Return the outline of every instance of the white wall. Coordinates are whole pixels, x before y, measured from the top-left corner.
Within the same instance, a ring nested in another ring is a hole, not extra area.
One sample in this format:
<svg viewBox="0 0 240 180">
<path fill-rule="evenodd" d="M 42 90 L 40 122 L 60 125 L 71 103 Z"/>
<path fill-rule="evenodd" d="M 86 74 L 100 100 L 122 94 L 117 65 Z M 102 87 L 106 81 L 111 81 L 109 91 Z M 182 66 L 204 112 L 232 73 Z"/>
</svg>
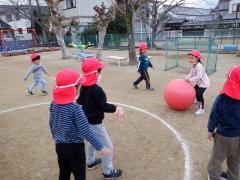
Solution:
<svg viewBox="0 0 240 180">
<path fill-rule="evenodd" d="M 240 0 L 231 0 L 229 3 L 229 14 L 233 13 L 233 11 L 235 11 L 237 7 L 237 4 L 240 3 Z"/>
<path fill-rule="evenodd" d="M 12 13 L 12 17 L 13 21 L 8 22 L 5 15 L 1 15 L 0 17 L 1 19 L 12 27 L 12 29 L 17 30 L 18 28 L 22 28 L 23 30 L 27 30 L 26 29 L 31 27 L 31 23 L 30 21 L 26 19 L 22 19 L 22 17 L 20 20 L 16 20 L 15 14 L 14 16 Z"/>
</svg>

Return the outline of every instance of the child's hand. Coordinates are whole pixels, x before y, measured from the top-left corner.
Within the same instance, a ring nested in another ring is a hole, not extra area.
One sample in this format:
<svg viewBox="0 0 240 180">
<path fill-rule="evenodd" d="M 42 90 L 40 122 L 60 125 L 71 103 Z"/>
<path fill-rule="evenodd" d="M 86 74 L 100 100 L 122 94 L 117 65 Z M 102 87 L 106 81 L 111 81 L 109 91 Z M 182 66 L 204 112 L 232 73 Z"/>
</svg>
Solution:
<svg viewBox="0 0 240 180">
<path fill-rule="evenodd" d="M 117 107 L 116 110 L 117 118 L 119 121 L 123 121 L 124 117 L 124 111 L 122 107 Z"/>
<path fill-rule="evenodd" d="M 213 134 L 215 133 L 208 132 L 208 138 L 211 142 L 213 138 Z"/>
<path fill-rule="evenodd" d="M 106 147 L 104 147 L 101 151 L 101 153 L 105 156 L 109 156 L 113 153 Z"/>
<path fill-rule="evenodd" d="M 187 82 L 189 82 L 189 80 L 187 79 L 183 79 Z"/>
</svg>

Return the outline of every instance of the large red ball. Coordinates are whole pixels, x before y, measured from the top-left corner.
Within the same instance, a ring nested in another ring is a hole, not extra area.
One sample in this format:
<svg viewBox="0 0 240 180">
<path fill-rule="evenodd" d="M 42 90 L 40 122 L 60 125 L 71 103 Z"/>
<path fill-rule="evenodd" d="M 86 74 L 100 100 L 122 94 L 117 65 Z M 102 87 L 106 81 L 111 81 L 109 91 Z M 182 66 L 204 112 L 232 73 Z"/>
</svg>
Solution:
<svg viewBox="0 0 240 180">
<path fill-rule="evenodd" d="M 185 110 L 190 107 L 193 103 L 195 99 L 196 94 L 195 90 L 190 83 L 189 83 L 182 79 L 177 79 L 169 82 L 166 86 L 164 90 L 164 98 L 167 104 L 172 108 L 178 110 Z"/>
</svg>

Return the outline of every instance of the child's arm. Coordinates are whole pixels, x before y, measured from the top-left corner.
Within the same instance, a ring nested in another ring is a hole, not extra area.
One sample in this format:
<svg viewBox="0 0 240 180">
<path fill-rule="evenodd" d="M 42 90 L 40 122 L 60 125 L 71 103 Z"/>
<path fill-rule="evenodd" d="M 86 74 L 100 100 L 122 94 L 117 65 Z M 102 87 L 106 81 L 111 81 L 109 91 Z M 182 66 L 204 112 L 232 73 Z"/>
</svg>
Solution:
<svg viewBox="0 0 240 180">
<path fill-rule="evenodd" d="M 74 113 L 74 117 L 76 120 L 76 125 L 78 129 L 78 133 L 79 131 L 83 137 L 88 141 L 99 151 L 103 149 L 104 147 L 100 142 L 93 132 L 92 131 L 90 127 L 87 119 L 82 109 L 78 106 L 75 110 Z"/>
<path fill-rule="evenodd" d="M 33 66 L 31 66 L 28 71 L 26 75 L 24 77 L 24 81 L 26 81 L 32 72 L 33 70 Z"/>
<path fill-rule="evenodd" d="M 42 69 L 45 74 L 49 76 L 49 74 L 46 69 L 44 65 L 42 65 Z"/>
<path fill-rule="evenodd" d="M 215 100 L 212 107 L 208 122 L 208 132 L 211 134 L 213 134 L 220 118 L 221 118 L 221 113 L 220 115 L 219 106 L 218 108 L 220 101 L 220 96 L 218 96 Z M 211 139 L 210 136 L 209 139 Z"/>
<path fill-rule="evenodd" d="M 154 69 L 152 64 L 149 58 L 148 62 L 149 60 L 149 68 L 150 66 L 153 70 Z"/>
</svg>

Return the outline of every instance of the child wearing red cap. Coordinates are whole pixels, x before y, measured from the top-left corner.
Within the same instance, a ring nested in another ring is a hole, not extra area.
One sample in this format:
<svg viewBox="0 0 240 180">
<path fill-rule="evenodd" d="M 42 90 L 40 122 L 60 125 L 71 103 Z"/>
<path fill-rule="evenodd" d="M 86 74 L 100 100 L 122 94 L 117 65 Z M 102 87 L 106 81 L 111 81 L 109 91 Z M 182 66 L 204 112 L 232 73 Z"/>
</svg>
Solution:
<svg viewBox="0 0 240 180">
<path fill-rule="evenodd" d="M 106 66 L 100 62 L 97 58 L 85 58 L 82 64 L 82 71 L 86 80 L 83 84 L 81 88 L 80 94 L 77 101 L 82 107 L 85 113 L 90 124 L 91 128 L 96 135 L 99 139 L 101 143 L 102 143 L 112 151 L 113 149 L 113 145 L 105 127 L 103 121 L 105 112 L 112 113 L 116 112 L 118 119 L 121 120 L 123 119 L 124 112 L 122 108 L 118 107 L 113 104 L 107 103 L 107 98 L 105 93 L 101 87 L 97 83 L 100 79 L 100 74 L 101 70 Z M 105 179 L 110 179 L 117 178 L 122 176 L 122 170 L 113 168 L 112 160 L 114 155 L 106 156 L 102 155 L 101 159 L 96 159 L 95 153 L 95 149 L 92 144 L 88 144 L 87 155 L 87 165 L 88 169 L 92 169 L 99 165 L 99 164 L 103 163 L 103 175 Z"/>
<path fill-rule="evenodd" d="M 41 91 L 43 94 L 47 94 L 46 87 L 46 82 L 43 78 L 42 80 L 42 72 L 43 72 L 49 76 L 48 72 L 47 71 L 43 65 L 43 64 L 40 63 L 40 55 L 38 54 L 32 54 L 31 57 L 31 62 L 32 64 L 24 78 L 24 81 L 26 81 L 30 75 L 31 74 L 33 74 L 33 77 L 34 81 L 27 90 L 30 95 L 33 95 L 33 90 L 39 83 L 40 85 Z"/>
<path fill-rule="evenodd" d="M 138 87 L 137 85 L 143 80 L 145 80 L 146 84 L 146 89 L 151 91 L 155 89 L 151 87 L 150 83 L 150 79 L 149 75 L 148 70 L 149 67 L 153 68 L 153 66 L 149 58 L 147 57 L 146 53 L 148 49 L 147 44 L 145 43 L 141 43 L 139 46 L 139 63 L 137 69 L 137 70 L 140 74 L 140 76 L 137 80 L 133 82 L 133 86 L 137 89 L 138 89 Z"/>
<path fill-rule="evenodd" d="M 75 101 L 76 96 L 79 92 L 80 88 L 80 84 L 84 82 L 85 78 L 81 77 L 78 72 L 70 68 L 66 68 L 58 72 L 56 79 L 56 84 L 53 90 L 53 101 L 50 106 L 50 116 L 49 123 L 52 135 L 56 145 L 56 151 L 58 159 L 59 169 L 59 180 L 69 180 L 72 172 L 76 180 L 86 180 L 86 163 L 84 143 L 84 138 L 92 144 L 97 150 L 102 152 L 106 156 L 111 154 L 110 150 L 103 145 L 95 135 L 92 131 L 89 125 L 86 117 L 82 109 Z"/>
<path fill-rule="evenodd" d="M 210 86 L 210 82 L 207 74 L 202 64 L 203 63 L 203 59 L 200 52 L 194 49 L 192 51 L 188 53 L 188 60 L 191 65 L 192 63 L 192 67 L 190 72 L 185 79 L 186 81 L 191 83 L 194 87 L 196 92 L 196 98 L 198 102 L 198 110 L 194 113 L 198 115 L 205 113 L 204 112 L 204 99 L 203 95 L 207 87 L 208 88 Z"/>
<path fill-rule="evenodd" d="M 214 103 L 209 117 L 208 126 L 208 136 L 211 141 L 214 136 L 214 144 L 212 152 L 208 166 L 209 180 L 219 180 L 221 173 L 221 166 L 224 161 L 227 160 L 227 178 L 230 180 L 239 180 L 240 154 L 240 66 L 236 66 L 231 68 L 228 74 L 227 79 L 224 85 L 220 95 L 217 96 Z"/>
</svg>

